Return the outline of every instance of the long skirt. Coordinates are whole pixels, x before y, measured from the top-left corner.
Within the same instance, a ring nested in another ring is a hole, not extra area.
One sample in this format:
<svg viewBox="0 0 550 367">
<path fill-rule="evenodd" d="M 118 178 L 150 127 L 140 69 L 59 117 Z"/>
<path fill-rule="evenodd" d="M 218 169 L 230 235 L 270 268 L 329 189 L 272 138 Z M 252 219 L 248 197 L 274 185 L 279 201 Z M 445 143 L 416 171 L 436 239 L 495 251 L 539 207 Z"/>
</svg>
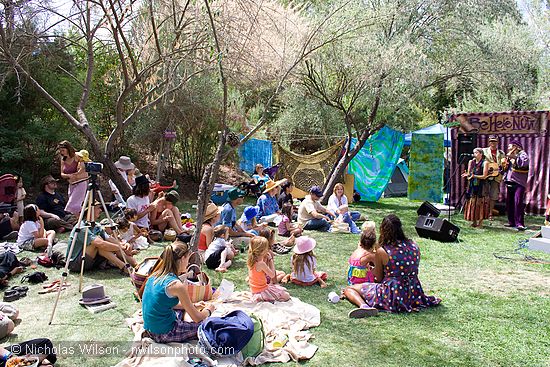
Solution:
<svg viewBox="0 0 550 367">
<path fill-rule="evenodd" d="M 465 220 L 472 221 L 478 221 L 489 217 L 489 197 L 481 197 L 473 196 L 469 199 L 468 199 L 464 208 L 464 216 Z"/>
<path fill-rule="evenodd" d="M 65 208 L 65 211 L 75 215 L 79 214 L 82 208 L 83 203 L 85 196 L 88 183 L 86 180 L 77 184 L 70 184 L 69 187 L 68 194 L 69 198 Z"/>
</svg>

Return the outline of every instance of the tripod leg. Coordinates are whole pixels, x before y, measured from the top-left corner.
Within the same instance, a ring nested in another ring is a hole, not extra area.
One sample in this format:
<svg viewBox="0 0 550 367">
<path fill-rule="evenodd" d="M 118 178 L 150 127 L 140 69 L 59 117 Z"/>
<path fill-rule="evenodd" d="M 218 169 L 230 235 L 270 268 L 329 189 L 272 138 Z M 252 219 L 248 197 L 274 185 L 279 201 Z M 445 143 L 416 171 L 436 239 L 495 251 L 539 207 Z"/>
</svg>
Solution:
<svg viewBox="0 0 550 367">
<path fill-rule="evenodd" d="M 135 269 L 134 269 L 128 261 L 125 253 L 119 243 L 119 250 L 121 254 L 123 260 L 125 264 L 125 268 L 128 271 L 132 285 L 137 288 L 134 282 L 134 279 L 133 274 Z M 98 191 L 98 196 L 108 219 L 111 224 L 115 223 L 114 222 L 111 218 L 109 213 L 107 210 L 105 202 L 102 195 L 100 191 Z M 119 227 L 114 227 L 114 231 L 116 234 L 117 240 L 120 241 L 120 234 L 118 228 Z M 140 304 L 141 302 L 141 298 L 138 292 L 138 297 Z"/>
<path fill-rule="evenodd" d="M 78 234 L 82 228 L 81 225 L 84 213 L 84 210 L 82 210 L 79 216 L 76 226 L 75 230 L 69 249 L 64 269 L 63 270 L 59 285 L 59 287 L 53 309 L 50 318 L 48 325 L 51 325 L 58 303 L 63 285 L 65 284 L 68 274 L 68 270 L 75 243 L 77 238 Z M 86 191 L 84 202 L 86 203 L 90 196 L 90 191 Z"/>
<path fill-rule="evenodd" d="M 85 262 L 88 235 L 88 230 L 86 230 L 84 237 L 84 241 L 83 245 L 81 261 L 81 267 L 79 279 L 79 293 L 82 293 L 83 275 Z M 90 222 L 92 221 L 92 218 L 95 218 L 93 211 L 95 210 L 93 205 L 94 199 L 94 193 L 93 189 L 92 189 L 88 198 L 87 209 L 87 221 Z M 96 226 L 92 223 L 92 227 Z"/>
</svg>

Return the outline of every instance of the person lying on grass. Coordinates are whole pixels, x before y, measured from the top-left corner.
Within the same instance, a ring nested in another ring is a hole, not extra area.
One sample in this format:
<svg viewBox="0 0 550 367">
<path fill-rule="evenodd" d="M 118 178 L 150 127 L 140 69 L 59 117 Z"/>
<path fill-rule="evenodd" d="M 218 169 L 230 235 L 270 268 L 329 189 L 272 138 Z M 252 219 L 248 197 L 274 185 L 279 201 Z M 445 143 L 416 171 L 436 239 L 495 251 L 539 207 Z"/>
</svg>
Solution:
<svg viewBox="0 0 550 367">
<path fill-rule="evenodd" d="M 229 228 L 223 225 L 219 225 L 214 228 L 214 239 L 210 244 L 204 255 L 206 266 L 210 269 L 214 269 L 219 272 L 226 272 L 229 267 L 231 266 L 232 262 L 231 260 L 235 257 L 238 252 L 233 246 L 231 241 L 228 241 L 229 235 Z"/>
<path fill-rule="evenodd" d="M 101 203 L 95 202 L 92 208 L 93 215 L 90 219 L 97 224 L 92 228 L 86 225 L 85 221 L 75 226 L 72 231 L 68 240 L 69 246 L 68 245 L 66 256 L 69 262 L 69 269 L 72 271 L 80 271 L 81 267 L 81 259 L 86 236 L 86 244 L 84 264 L 84 270 L 91 270 L 98 267 L 106 260 L 111 264 L 120 269 L 122 273 L 128 275 L 128 270 L 125 266 L 125 261 L 133 267 L 137 266 L 137 262 L 133 257 L 133 250 L 131 244 L 124 244 L 115 238 L 108 235 L 103 228 L 97 222 L 102 212 Z M 73 239 L 75 237 L 73 250 L 70 258 L 69 253 Z M 87 208 L 84 209 L 84 218 L 87 218 Z"/>
<path fill-rule="evenodd" d="M 380 283 L 369 283 L 355 284 L 344 289 L 344 296 L 359 308 L 350 311 L 349 317 L 356 318 L 376 315 L 379 310 L 394 312 L 413 312 L 425 308 L 438 305 L 442 300 L 432 296 L 428 296 L 423 292 L 421 284 L 418 278 L 418 272 L 420 257 L 420 252 L 416 243 L 405 236 L 400 219 L 393 213 L 384 218 L 381 224 L 379 242 L 385 253 L 381 260 L 384 267 L 384 277 Z"/>
<path fill-rule="evenodd" d="M 213 304 L 193 304 L 190 298 L 187 287 L 177 276 L 187 271 L 189 259 L 192 253 L 187 244 L 179 241 L 166 246 L 160 257 L 161 261 L 159 268 L 155 270 L 147 280 L 144 290 L 142 301 L 142 311 L 145 329 L 157 343 L 184 342 L 197 339 L 197 331 L 200 323 L 210 316 L 215 308 Z"/>
</svg>

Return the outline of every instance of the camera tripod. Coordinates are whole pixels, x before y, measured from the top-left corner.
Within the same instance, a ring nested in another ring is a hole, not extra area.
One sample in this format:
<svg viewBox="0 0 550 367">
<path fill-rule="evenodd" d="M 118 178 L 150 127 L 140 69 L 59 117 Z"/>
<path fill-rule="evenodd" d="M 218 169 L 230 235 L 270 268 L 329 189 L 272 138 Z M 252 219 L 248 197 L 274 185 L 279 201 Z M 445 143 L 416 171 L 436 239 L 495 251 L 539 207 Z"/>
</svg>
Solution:
<svg viewBox="0 0 550 367">
<path fill-rule="evenodd" d="M 80 265 L 79 288 L 79 293 L 83 292 L 82 291 L 83 275 L 85 263 L 87 242 L 89 234 L 98 225 L 95 221 L 95 201 L 97 197 L 103 209 L 111 226 L 114 230 L 118 239 L 118 230 L 109 214 L 103 197 L 99 189 L 98 178 L 98 172 L 89 172 L 90 176 L 82 208 L 75 229 L 73 230 L 72 237 L 64 268 L 58 285 L 58 289 L 56 298 L 50 319 L 48 324 L 51 325 L 59 300 L 61 294 L 62 288 L 67 280 L 71 257 L 74 249 L 75 243 L 80 232 L 84 229 L 84 238 Z M 133 268 L 129 263 L 123 249 L 119 245 L 119 249 L 126 270 L 130 276 L 131 282 L 135 286 L 134 281 L 132 276 Z M 83 222 L 84 212 L 86 212 L 86 222 Z"/>
</svg>

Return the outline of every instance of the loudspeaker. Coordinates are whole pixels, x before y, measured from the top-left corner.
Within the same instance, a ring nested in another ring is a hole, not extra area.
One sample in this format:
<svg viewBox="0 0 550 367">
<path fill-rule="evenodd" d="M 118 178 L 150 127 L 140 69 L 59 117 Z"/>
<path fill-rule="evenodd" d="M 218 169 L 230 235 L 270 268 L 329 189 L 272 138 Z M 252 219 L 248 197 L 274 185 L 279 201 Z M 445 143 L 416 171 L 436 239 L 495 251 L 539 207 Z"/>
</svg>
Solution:
<svg viewBox="0 0 550 367">
<path fill-rule="evenodd" d="M 427 238 L 435 240 L 442 242 L 453 242 L 457 240 L 458 235 L 461 229 L 444 218 L 439 218 L 421 215 L 418 219 L 415 227 L 417 232 L 420 237 Z"/>
<path fill-rule="evenodd" d="M 427 201 L 426 201 L 422 203 L 422 204 L 417 210 L 417 214 L 420 216 L 426 216 L 437 217 L 439 216 L 441 211 L 438 209 L 433 205 Z"/>
<path fill-rule="evenodd" d="M 456 158 L 458 163 L 468 162 L 468 158 L 473 158 L 473 149 L 477 147 L 477 133 L 458 133 L 458 153 Z"/>
</svg>

